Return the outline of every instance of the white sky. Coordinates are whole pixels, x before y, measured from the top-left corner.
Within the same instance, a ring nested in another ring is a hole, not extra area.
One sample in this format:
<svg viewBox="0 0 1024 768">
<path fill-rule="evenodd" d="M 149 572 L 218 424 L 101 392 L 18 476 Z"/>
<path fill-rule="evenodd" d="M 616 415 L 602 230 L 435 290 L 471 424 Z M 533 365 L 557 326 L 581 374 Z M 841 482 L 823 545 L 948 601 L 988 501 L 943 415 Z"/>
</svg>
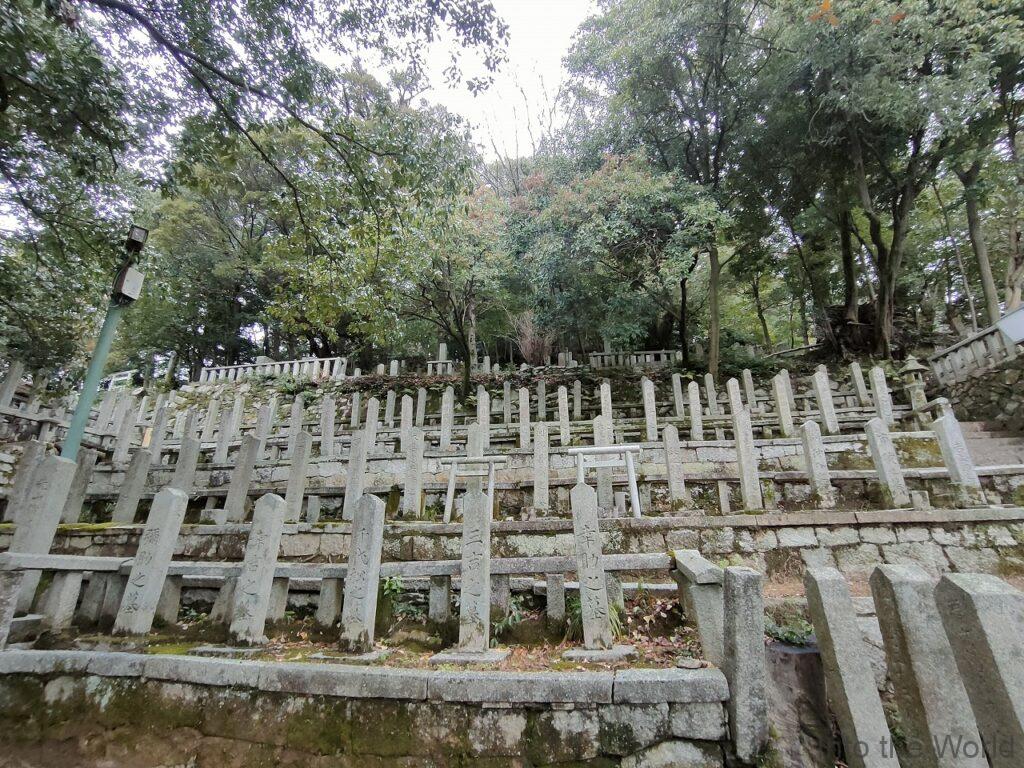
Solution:
<svg viewBox="0 0 1024 768">
<path fill-rule="evenodd" d="M 464 86 L 446 87 L 441 72 L 448 60 L 445 52 L 438 50 L 428 63 L 433 64 L 429 79 L 437 85 L 423 95 L 431 102 L 439 103 L 468 120 L 472 127 L 475 140 L 481 145 L 487 158 L 493 158 L 492 138 L 502 153 L 514 156 L 531 153 L 528 122 L 536 123 L 536 110 L 551 102 L 565 76 L 561 61 L 569 49 L 573 35 L 580 23 L 597 11 L 595 0 L 492 0 L 497 12 L 509 26 L 508 59 L 495 75 L 493 85 L 475 97 Z M 464 59 L 465 66 L 471 66 L 472 56 Z M 471 70 L 466 74 L 478 74 Z"/>
</svg>

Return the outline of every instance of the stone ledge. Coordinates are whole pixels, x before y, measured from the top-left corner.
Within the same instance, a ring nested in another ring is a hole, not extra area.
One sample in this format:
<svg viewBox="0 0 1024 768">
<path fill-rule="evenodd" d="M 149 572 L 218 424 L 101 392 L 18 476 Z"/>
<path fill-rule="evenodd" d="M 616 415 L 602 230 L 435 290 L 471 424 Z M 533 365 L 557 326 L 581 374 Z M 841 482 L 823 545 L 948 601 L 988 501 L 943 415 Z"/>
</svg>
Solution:
<svg viewBox="0 0 1024 768">
<path fill-rule="evenodd" d="M 325 664 L 271 662 L 89 651 L 9 650 L 0 652 L 0 674 L 52 675 L 57 674 L 80 674 L 104 677 L 137 677 L 166 682 L 174 681 L 205 686 L 253 688 L 269 692 L 320 696 L 473 703 L 524 704 L 558 703 L 569 704 L 653 703 L 718 703 L 728 699 L 728 684 L 718 669 L 637 669 L 602 672 L 548 672 L 528 673 L 477 671 L 438 671 Z"/>
</svg>

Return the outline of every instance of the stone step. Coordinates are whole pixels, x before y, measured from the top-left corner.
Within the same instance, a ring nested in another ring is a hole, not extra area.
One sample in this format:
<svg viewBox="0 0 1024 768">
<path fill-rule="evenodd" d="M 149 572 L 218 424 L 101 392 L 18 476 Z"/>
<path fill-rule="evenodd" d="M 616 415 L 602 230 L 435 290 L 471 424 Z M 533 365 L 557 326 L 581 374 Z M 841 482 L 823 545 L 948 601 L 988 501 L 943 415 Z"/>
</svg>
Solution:
<svg viewBox="0 0 1024 768">
<path fill-rule="evenodd" d="M 996 438 L 969 436 L 965 436 L 968 449 L 977 466 L 984 466 L 1024 462 L 1024 439 L 1017 437 L 1002 437 Z"/>
</svg>

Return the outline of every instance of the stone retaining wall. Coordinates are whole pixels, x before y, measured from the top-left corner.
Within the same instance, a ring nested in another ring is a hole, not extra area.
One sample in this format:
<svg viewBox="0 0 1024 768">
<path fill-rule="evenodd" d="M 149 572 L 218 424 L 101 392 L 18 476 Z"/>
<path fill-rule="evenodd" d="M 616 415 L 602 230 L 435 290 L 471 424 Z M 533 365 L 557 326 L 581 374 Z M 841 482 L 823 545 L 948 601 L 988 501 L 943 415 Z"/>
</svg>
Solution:
<svg viewBox="0 0 1024 768">
<path fill-rule="evenodd" d="M 656 553 L 679 549 L 698 549 L 706 558 L 747 563 L 771 578 L 800 576 L 805 565 L 834 565 L 848 575 L 861 575 L 880 563 L 919 563 L 933 573 L 951 570 L 1006 574 L 1024 573 L 1024 509 L 1015 507 L 966 510 L 906 510 L 677 517 L 602 520 L 605 554 Z M 575 553 L 571 520 L 547 519 L 531 521 L 499 521 L 492 525 L 492 557 L 569 556 Z M 385 530 L 384 561 L 459 559 L 461 524 L 389 523 Z M 339 523 L 312 527 L 306 524 L 285 525 L 279 557 L 283 561 L 346 562 L 349 554 L 350 525 Z M 241 560 L 249 524 L 218 526 L 183 526 L 176 545 L 175 558 L 214 561 Z M 132 557 L 142 526 L 68 527 L 57 533 L 53 553 Z M 10 533 L 0 534 L 0 550 L 9 546 Z"/>
<path fill-rule="evenodd" d="M 723 765 L 727 726 L 724 702 L 728 694 L 725 678 L 717 669 L 540 673 L 450 672 L 221 660 L 114 653 L 13 650 L 0 654 L 0 742 L 11 760 L 32 758 L 40 763 L 83 766 L 190 765 L 229 768 L 267 764 L 305 766 L 539 766 L 546 765 L 717 768 Z"/>
<path fill-rule="evenodd" d="M 994 422 L 1011 431 L 1024 432 L 1024 356 L 1013 359 L 995 370 L 973 376 L 965 381 L 949 385 L 942 390 L 941 394 L 949 399 L 958 418 L 965 420 Z"/>
</svg>

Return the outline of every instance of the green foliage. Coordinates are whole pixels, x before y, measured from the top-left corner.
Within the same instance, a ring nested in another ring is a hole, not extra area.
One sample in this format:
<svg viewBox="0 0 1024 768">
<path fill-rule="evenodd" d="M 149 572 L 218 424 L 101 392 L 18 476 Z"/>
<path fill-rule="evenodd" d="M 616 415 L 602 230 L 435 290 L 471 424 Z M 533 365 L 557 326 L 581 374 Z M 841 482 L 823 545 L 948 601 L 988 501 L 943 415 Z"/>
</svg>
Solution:
<svg viewBox="0 0 1024 768">
<path fill-rule="evenodd" d="M 788 644 L 802 646 L 810 644 L 814 631 L 813 627 L 807 620 L 800 617 L 792 617 L 783 624 L 777 624 L 771 617 L 766 617 L 765 624 L 765 632 L 769 637 Z"/>
</svg>

